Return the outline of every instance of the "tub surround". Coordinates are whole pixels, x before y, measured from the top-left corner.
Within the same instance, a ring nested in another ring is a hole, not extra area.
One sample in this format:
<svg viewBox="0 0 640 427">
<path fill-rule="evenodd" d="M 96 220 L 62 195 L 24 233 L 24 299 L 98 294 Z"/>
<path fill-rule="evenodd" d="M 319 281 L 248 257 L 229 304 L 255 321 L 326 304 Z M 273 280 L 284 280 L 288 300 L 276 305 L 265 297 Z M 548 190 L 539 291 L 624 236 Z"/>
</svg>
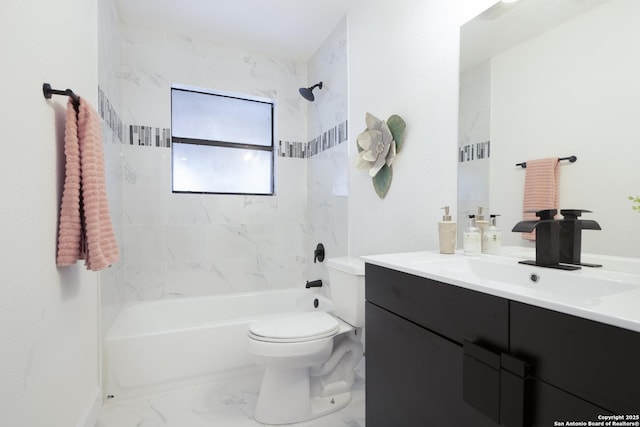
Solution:
<svg viewBox="0 0 640 427">
<path fill-rule="evenodd" d="M 367 418 L 369 427 L 384 426 L 400 419 L 409 424 L 496 426 L 547 426 L 558 420 L 598 421 L 602 414 L 637 414 L 640 391 L 635 387 L 640 378 L 637 361 L 640 356 L 640 274 L 598 269 L 563 271 L 518 264 L 518 250 L 508 256 L 465 257 L 461 254 L 441 255 L 437 252 L 417 252 L 362 257 L 366 260 Z M 619 258 L 618 263 L 631 271 L 639 260 Z"/>
<path fill-rule="evenodd" d="M 126 273 L 125 300 L 132 301 L 268 290 L 299 286 L 309 279 L 326 278 L 327 274 L 310 260 L 311 248 L 322 240 L 332 256 L 346 255 L 346 192 L 348 123 L 347 118 L 346 20 L 342 20 L 308 64 L 247 50 L 231 48 L 204 40 L 130 25 L 122 25 L 122 66 L 121 81 L 124 129 L 123 142 L 123 219 Z M 169 86 L 175 82 L 201 87 L 273 98 L 277 102 L 276 176 L 277 194 L 272 197 L 254 196 L 176 195 L 170 193 L 170 111 Z M 311 107 L 296 90 L 320 73 L 327 86 Z M 340 167 L 339 183 L 326 177 L 334 176 L 337 162 Z M 175 62 L 166 60 L 168 52 L 175 58 Z M 344 238 L 336 237 L 336 228 Z M 180 63 L 194 64 L 184 68 Z"/>
</svg>

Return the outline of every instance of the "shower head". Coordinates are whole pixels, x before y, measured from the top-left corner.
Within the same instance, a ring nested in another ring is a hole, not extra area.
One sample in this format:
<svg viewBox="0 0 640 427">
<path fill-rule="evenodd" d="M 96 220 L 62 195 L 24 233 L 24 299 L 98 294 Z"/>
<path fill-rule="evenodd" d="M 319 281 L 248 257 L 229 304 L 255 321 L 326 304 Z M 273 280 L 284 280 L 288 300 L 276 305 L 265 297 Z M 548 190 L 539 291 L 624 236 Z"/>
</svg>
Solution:
<svg viewBox="0 0 640 427">
<path fill-rule="evenodd" d="M 302 96 L 307 100 L 311 102 L 313 102 L 315 99 L 313 92 L 313 90 L 317 87 L 322 90 L 323 84 L 324 83 L 320 82 L 308 88 L 300 88 L 299 91 Z"/>
</svg>

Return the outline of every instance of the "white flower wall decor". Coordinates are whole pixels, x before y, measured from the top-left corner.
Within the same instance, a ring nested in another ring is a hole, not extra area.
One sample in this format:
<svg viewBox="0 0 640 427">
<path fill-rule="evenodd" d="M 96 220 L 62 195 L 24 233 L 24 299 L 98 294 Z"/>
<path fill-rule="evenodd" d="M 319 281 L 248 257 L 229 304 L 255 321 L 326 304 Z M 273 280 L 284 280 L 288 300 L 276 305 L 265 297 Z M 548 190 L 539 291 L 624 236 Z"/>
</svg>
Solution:
<svg viewBox="0 0 640 427">
<path fill-rule="evenodd" d="M 372 179 L 375 191 L 380 198 L 384 198 L 389 190 L 392 179 L 392 171 L 391 166 L 404 141 L 404 133 L 406 126 L 405 122 L 399 115 L 392 115 L 386 122 L 381 120 L 367 112 L 365 118 L 367 128 L 357 138 L 358 155 L 355 164 L 356 168 L 367 169 Z"/>
</svg>

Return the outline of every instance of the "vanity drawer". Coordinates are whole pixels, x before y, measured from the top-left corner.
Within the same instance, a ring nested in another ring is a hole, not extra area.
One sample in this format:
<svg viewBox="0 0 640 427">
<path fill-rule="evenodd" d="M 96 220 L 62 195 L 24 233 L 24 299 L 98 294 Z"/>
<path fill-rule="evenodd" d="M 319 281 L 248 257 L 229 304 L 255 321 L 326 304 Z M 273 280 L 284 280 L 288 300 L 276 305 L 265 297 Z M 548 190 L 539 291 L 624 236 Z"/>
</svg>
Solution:
<svg viewBox="0 0 640 427">
<path fill-rule="evenodd" d="M 610 411 L 620 414 L 640 414 L 640 333 L 517 302 L 511 301 L 510 324 L 511 354 L 529 362 L 532 367 L 532 374 L 539 379 Z"/>
<path fill-rule="evenodd" d="M 366 300 L 460 344 L 465 340 L 504 350 L 508 349 L 508 300 L 469 290 L 455 286 L 370 264 L 365 264 Z"/>
</svg>

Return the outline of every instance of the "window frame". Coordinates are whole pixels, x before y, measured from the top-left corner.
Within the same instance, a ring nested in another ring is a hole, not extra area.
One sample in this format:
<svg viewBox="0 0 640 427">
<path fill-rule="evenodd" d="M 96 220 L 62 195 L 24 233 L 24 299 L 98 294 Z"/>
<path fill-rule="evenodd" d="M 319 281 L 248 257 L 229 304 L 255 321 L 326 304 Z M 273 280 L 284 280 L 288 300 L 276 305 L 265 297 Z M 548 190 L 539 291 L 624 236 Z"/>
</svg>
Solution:
<svg viewBox="0 0 640 427">
<path fill-rule="evenodd" d="M 231 195 L 270 196 L 275 196 L 275 100 L 243 94 L 197 88 L 181 85 L 171 85 L 171 147 L 171 189 L 173 194 L 198 194 Z M 174 136 L 173 131 L 173 96 L 174 90 L 237 99 L 242 101 L 257 102 L 270 105 L 271 115 L 271 120 L 270 145 L 262 145 L 227 141 L 190 138 Z M 254 192 L 236 192 L 202 191 L 174 190 L 174 142 L 181 144 L 201 145 L 206 146 L 250 150 L 264 151 L 270 153 L 270 175 L 269 192 L 258 193 Z"/>
</svg>

